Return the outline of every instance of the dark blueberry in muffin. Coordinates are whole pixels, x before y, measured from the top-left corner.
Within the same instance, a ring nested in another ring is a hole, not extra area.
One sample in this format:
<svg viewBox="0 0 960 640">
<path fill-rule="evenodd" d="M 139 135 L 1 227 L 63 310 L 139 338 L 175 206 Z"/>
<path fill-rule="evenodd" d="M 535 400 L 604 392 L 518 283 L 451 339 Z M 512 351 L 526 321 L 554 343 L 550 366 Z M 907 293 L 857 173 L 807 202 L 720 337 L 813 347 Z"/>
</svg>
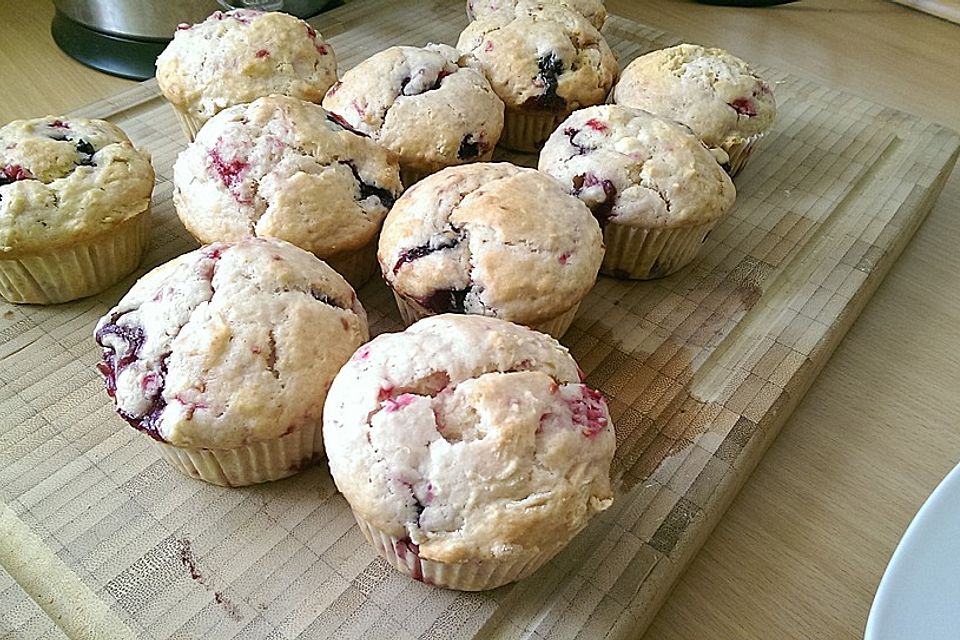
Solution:
<svg viewBox="0 0 960 640">
<path fill-rule="evenodd" d="M 544 88 L 540 95 L 528 99 L 523 105 L 529 108 L 556 111 L 566 109 L 566 101 L 557 94 L 559 82 L 559 75 L 563 73 L 564 67 L 562 59 L 552 52 L 538 58 L 538 73 L 535 81 Z"/>
<path fill-rule="evenodd" d="M 76 148 L 79 158 L 78 163 L 77 164 L 81 166 L 94 166 L 93 157 L 96 151 L 90 142 L 80 138 L 76 143 Z"/>
<path fill-rule="evenodd" d="M 612 209 L 615 203 L 617 194 L 617 190 L 611 181 L 606 179 L 600 180 L 592 173 L 576 175 L 573 179 L 574 195 L 579 195 L 584 188 L 588 188 L 599 185 L 602 189 L 604 194 L 604 199 L 598 203 L 589 205 L 592 212 L 602 226 L 609 221 L 612 216 Z"/>
<path fill-rule="evenodd" d="M 577 149 L 579 155 L 584 155 L 594 149 L 591 147 L 587 147 L 578 143 L 575 139 L 577 135 L 582 131 L 573 127 L 566 127 L 563 131 L 563 135 L 567 136 L 572 146 Z"/>
<path fill-rule="evenodd" d="M 419 300 L 420 304 L 434 313 L 465 313 L 465 299 L 472 289 L 471 287 L 460 289 L 438 289 L 434 293 Z"/>
<path fill-rule="evenodd" d="M 472 134 L 467 134 L 462 140 L 458 149 L 457 157 L 461 160 L 468 160 L 478 157 L 482 153 L 481 148 L 482 142 L 475 140 Z"/>
<path fill-rule="evenodd" d="M 393 268 L 393 273 L 396 274 L 403 265 L 435 252 L 442 250 L 456 247 L 463 239 L 462 230 L 452 227 L 450 229 L 435 235 L 430 238 L 427 243 L 408 249 L 402 252 L 399 257 Z"/>
<path fill-rule="evenodd" d="M 390 191 L 368 183 L 364 182 L 354 164 L 347 162 L 346 164 L 351 170 L 358 184 L 360 196 L 358 200 L 363 200 L 371 196 L 378 198 L 382 205 L 388 209 L 392 207 L 396 198 Z"/>
</svg>

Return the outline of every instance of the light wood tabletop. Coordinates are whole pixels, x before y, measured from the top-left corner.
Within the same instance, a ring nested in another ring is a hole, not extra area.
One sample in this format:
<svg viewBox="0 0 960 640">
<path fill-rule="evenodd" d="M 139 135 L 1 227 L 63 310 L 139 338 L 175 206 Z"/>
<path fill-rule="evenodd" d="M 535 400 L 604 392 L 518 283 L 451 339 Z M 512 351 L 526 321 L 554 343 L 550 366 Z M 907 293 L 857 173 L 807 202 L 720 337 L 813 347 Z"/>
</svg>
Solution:
<svg viewBox="0 0 960 640">
<path fill-rule="evenodd" d="M 647 631 L 646 638 L 860 638 L 874 593 L 894 546 L 923 500 L 960 457 L 960 392 L 960 251 L 960 173 L 953 174 L 929 216 L 790 419 Z M 960 56 L 960 27 L 888 2 L 876 0 L 808 0 L 769 9 L 714 7 L 678 0 L 608 0 L 608 10 L 696 42 L 724 47 L 751 61 L 798 75 L 960 129 L 960 80 L 955 69 Z M 88 69 L 59 52 L 49 34 L 53 2 L 44 0 L 30 4 L 0 3 L 0 121 L 67 111 L 134 85 Z"/>
</svg>

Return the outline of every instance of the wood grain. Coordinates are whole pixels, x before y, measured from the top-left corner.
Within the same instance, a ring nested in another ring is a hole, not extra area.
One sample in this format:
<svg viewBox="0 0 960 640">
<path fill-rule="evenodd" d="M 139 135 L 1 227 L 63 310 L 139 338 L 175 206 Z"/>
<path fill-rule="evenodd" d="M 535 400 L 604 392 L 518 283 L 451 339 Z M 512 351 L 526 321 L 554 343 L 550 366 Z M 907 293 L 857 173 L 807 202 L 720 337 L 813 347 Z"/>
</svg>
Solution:
<svg viewBox="0 0 960 640">
<path fill-rule="evenodd" d="M 921 501 L 960 455 L 960 439 L 953 419 L 960 411 L 956 388 L 960 373 L 956 346 L 960 343 L 960 285 L 957 280 L 960 194 L 957 175 L 952 177 L 931 215 L 864 312 L 654 622 L 649 638 L 763 638 L 856 637 L 861 635 L 870 599 L 893 547 Z M 960 128 L 960 94 L 953 61 L 960 59 L 960 38 L 956 26 L 880 1 L 852 0 L 840 7 L 826 0 L 810 0 L 773 9 L 742 10 L 663 0 L 640 3 L 610 0 L 610 9 L 693 41 L 723 45 L 749 59 Z M 0 97 L 0 116 L 6 119 L 66 110 L 112 93 L 94 80 L 127 85 L 126 81 L 106 78 L 66 60 L 52 45 L 43 11 L 25 13 L 12 3 L 0 4 L 0 34 L 5 42 L 0 58 L 5 90 Z"/>
</svg>

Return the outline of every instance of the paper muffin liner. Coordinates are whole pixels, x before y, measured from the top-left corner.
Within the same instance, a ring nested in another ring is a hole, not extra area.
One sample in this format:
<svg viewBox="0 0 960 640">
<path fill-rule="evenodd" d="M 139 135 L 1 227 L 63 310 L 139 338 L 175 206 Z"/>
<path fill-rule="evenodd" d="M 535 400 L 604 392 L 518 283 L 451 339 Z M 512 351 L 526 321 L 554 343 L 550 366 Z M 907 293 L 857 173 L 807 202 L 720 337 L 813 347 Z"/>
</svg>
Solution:
<svg viewBox="0 0 960 640">
<path fill-rule="evenodd" d="M 351 286 L 356 290 L 368 281 L 379 268 L 377 257 L 378 238 L 375 234 L 373 239 L 361 248 L 332 256 L 320 258 L 346 279 Z"/>
<path fill-rule="evenodd" d="M 193 142 L 201 126 L 205 123 L 189 113 L 171 104 L 181 126 L 181 128 L 188 142 Z"/>
<path fill-rule="evenodd" d="M 558 315 L 548 320 L 534 324 L 525 325 L 534 330 L 548 334 L 559 340 L 572 324 L 580 305 L 580 300 L 575 305 Z M 419 320 L 436 314 L 418 303 L 403 296 L 395 291 L 393 292 L 401 318 L 405 326 L 409 326 Z"/>
<path fill-rule="evenodd" d="M 256 442 L 232 449 L 211 449 L 180 447 L 164 442 L 155 441 L 165 459 L 177 470 L 193 478 L 222 486 L 239 487 L 281 479 L 295 474 L 307 467 L 324 453 L 319 420 L 312 424 L 303 425 L 289 434 L 273 439 Z"/>
<path fill-rule="evenodd" d="M 530 153 L 539 153 L 547 139 L 570 113 L 565 111 L 557 113 L 543 112 L 530 112 L 506 108 L 504 115 L 504 127 L 498 144 L 503 147 L 515 151 Z"/>
<path fill-rule="evenodd" d="M 404 188 L 408 188 L 417 182 L 428 176 L 441 170 L 447 167 L 440 167 L 432 169 L 424 169 L 424 168 L 401 164 L 400 169 L 400 177 Z M 459 166 L 459 164 L 467 164 L 475 162 L 488 162 L 492 160 L 494 152 L 493 146 L 489 151 L 467 162 L 449 166 Z"/>
<path fill-rule="evenodd" d="M 150 232 L 150 207 L 142 212 L 94 236 L 68 246 L 53 249 L 37 254 L 0 259 L 0 297 L 14 303 L 53 304 L 65 302 L 99 293 L 122 279 L 137 267 L 148 244 Z"/>
<path fill-rule="evenodd" d="M 519 580 L 531 574 L 556 555 L 558 548 L 514 559 L 481 559 L 460 563 L 445 563 L 423 558 L 419 555 L 418 548 L 408 539 L 401 539 L 390 535 L 377 528 L 354 512 L 354 516 L 361 532 L 377 553 L 400 572 L 424 583 L 446 588 L 464 591 L 479 591 L 491 589 Z"/>
<path fill-rule="evenodd" d="M 765 134 L 757 134 L 740 142 L 729 145 L 722 146 L 723 151 L 727 153 L 729 159 L 726 163 L 722 165 L 727 172 L 732 178 L 741 172 L 746 165 L 753 151 Z"/>
<path fill-rule="evenodd" d="M 649 229 L 612 223 L 604 228 L 604 240 L 606 251 L 600 271 L 605 274 L 620 278 L 637 279 L 652 279 L 666 276 L 689 264 L 695 257 L 708 233 L 718 223 L 717 219 L 705 223 L 681 227 Z"/>
</svg>

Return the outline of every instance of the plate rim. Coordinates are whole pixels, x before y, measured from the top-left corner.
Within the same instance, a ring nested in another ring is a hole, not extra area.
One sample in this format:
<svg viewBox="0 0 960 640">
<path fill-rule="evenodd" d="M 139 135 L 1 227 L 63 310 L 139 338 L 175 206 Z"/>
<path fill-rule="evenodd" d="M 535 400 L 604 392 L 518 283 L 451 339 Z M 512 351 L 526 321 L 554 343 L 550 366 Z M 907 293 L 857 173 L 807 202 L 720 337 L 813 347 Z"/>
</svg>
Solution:
<svg viewBox="0 0 960 640">
<path fill-rule="evenodd" d="M 934 505 L 941 501 L 937 498 L 956 483 L 960 483 L 960 463 L 957 463 L 940 481 L 926 498 L 911 520 L 896 546 L 889 560 L 879 583 L 869 610 L 864 633 L 864 640 L 881 640 L 878 618 L 882 603 L 889 599 L 889 594 L 891 587 L 892 575 L 897 572 L 897 568 L 903 561 L 908 548 L 913 547 L 911 543 L 921 529 L 921 522 L 925 520 L 925 516 L 934 509 Z"/>
</svg>

